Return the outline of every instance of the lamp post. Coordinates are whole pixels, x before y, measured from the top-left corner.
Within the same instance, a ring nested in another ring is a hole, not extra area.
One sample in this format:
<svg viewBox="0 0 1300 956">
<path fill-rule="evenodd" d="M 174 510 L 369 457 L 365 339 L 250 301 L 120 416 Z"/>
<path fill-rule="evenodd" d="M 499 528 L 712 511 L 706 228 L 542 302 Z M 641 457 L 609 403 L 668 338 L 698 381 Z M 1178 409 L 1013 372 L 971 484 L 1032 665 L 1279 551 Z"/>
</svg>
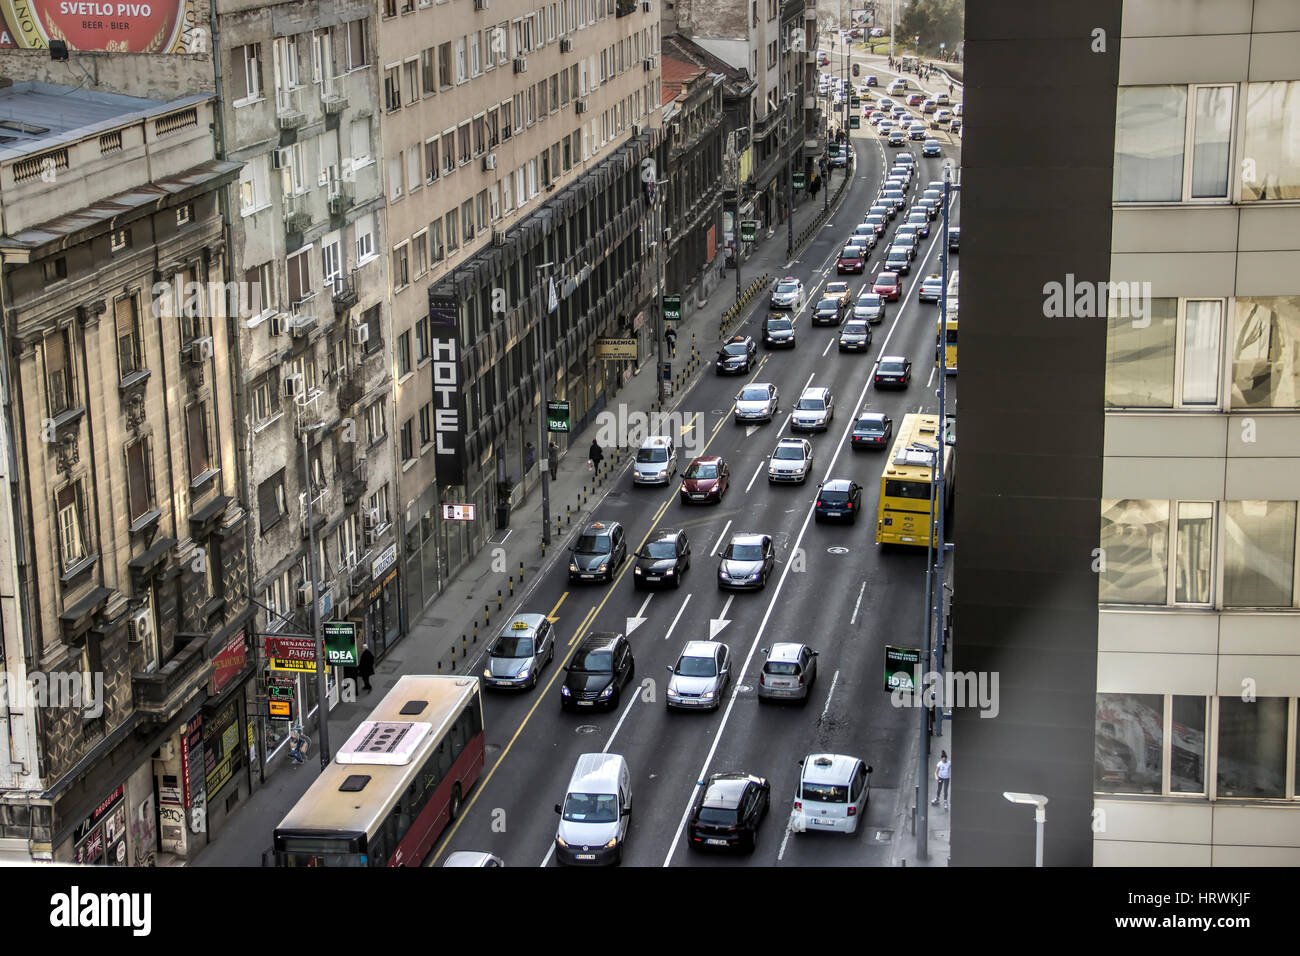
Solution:
<svg viewBox="0 0 1300 956">
<path fill-rule="evenodd" d="M 733 215 L 733 245 L 735 256 L 736 298 L 738 302 L 742 294 L 741 279 L 741 240 L 740 219 L 741 197 L 740 166 L 740 153 L 737 145 L 740 134 L 748 132 L 748 127 L 739 127 L 729 134 L 729 153 L 734 164 L 735 177 L 735 207 Z"/>
<path fill-rule="evenodd" d="M 661 188 L 668 184 L 668 180 L 655 180 L 652 207 L 655 213 L 656 287 L 657 291 L 656 320 L 657 365 L 656 369 L 657 387 L 657 406 L 662 408 L 664 387 L 662 371 L 664 354 L 664 325 L 665 321 L 663 305 L 664 291 L 664 279 L 661 244 L 664 240 L 665 232 L 662 226 L 662 210 Z"/>
<path fill-rule="evenodd" d="M 792 258 L 794 238 L 793 231 L 793 196 L 792 173 L 793 149 L 791 148 L 793 103 L 795 95 L 792 90 L 786 94 L 785 102 L 786 110 L 787 190 L 787 259 Z"/>
<path fill-rule="evenodd" d="M 1049 800 L 1045 795 L 1019 792 L 1003 792 L 1004 798 L 1015 804 L 1035 806 L 1036 840 L 1035 867 L 1044 867 L 1043 858 L 1045 818 L 1045 807 Z"/>
<path fill-rule="evenodd" d="M 319 617 L 319 597 L 317 593 L 317 545 L 313 517 L 313 497 L 310 477 L 309 434 L 324 427 L 321 422 L 300 428 L 304 487 L 306 494 L 306 518 L 309 544 L 308 561 L 308 575 L 311 586 L 309 614 L 316 662 L 316 683 L 318 702 L 317 710 L 319 750 L 321 767 L 325 768 L 330 763 L 330 749 L 328 737 L 325 660 Z"/>
<path fill-rule="evenodd" d="M 546 374 L 545 351 L 543 341 L 547 315 L 552 311 L 551 298 L 555 292 L 549 269 L 555 264 L 552 260 L 536 266 L 535 271 L 543 273 L 547 280 L 547 308 L 539 319 L 537 334 L 537 366 L 539 375 L 537 425 L 537 442 L 539 453 L 542 488 L 542 538 L 545 545 L 551 544 L 549 484 L 549 437 L 543 423 L 546 410 Z M 545 457 L 541 456 L 545 449 Z"/>
</svg>

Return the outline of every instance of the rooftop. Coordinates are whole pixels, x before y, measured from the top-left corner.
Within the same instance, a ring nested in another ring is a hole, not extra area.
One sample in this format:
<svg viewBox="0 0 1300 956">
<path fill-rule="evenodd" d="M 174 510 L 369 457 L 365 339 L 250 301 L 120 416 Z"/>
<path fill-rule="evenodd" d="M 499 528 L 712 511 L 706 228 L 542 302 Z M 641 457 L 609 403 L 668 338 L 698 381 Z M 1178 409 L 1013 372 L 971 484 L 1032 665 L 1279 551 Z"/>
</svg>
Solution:
<svg viewBox="0 0 1300 956">
<path fill-rule="evenodd" d="M 662 38 L 661 45 L 665 70 L 670 56 L 694 64 L 703 69 L 722 76 L 725 96 L 737 96 L 746 94 L 753 82 L 744 66 L 736 66 L 690 38 L 678 33 L 673 33 Z M 725 43 L 740 43 L 747 51 L 747 41 L 719 41 Z"/>
</svg>

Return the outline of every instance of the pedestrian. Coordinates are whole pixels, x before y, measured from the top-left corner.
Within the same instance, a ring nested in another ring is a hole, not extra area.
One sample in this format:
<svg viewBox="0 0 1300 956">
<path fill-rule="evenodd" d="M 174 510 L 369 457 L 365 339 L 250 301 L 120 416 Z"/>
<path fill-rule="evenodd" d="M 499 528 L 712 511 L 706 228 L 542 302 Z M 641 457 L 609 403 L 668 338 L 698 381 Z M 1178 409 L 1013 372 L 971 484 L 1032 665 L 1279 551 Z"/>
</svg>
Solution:
<svg viewBox="0 0 1300 956">
<path fill-rule="evenodd" d="M 358 676 L 362 679 L 364 686 L 364 690 L 368 692 L 372 690 L 370 679 L 374 672 L 374 657 L 367 644 L 363 644 L 361 655 L 359 659 Z"/>
<path fill-rule="evenodd" d="M 937 783 L 935 798 L 931 801 L 932 805 L 937 805 L 942 798 L 944 810 L 949 809 L 949 792 L 951 765 L 946 751 L 941 751 L 941 755 L 935 770 L 935 779 Z"/>
<path fill-rule="evenodd" d="M 948 85 L 949 96 L 953 95 L 954 89 L 954 84 L 950 81 Z"/>
<path fill-rule="evenodd" d="M 670 349 L 672 358 L 676 356 L 676 346 L 677 334 L 675 329 L 670 324 L 665 331 L 665 340 Z"/>
<path fill-rule="evenodd" d="M 550 479 L 552 481 L 556 480 L 557 476 L 560 450 L 556 443 L 553 440 L 548 443 L 548 460 Z"/>
<path fill-rule="evenodd" d="M 532 442 L 526 442 L 524 466 L 525 471 L 529 470 L 534 462 L 536 457 L 536 449 Z"/>
<path fill-rule="evenodd" d="M 301 726 L 295 726 L 292 730 L 290 738 L 290 744 L 289 755 L 296 764 L 301 764 L 305 762 L 306 752 L 309 742 L 302 730 Z"/>
<path fill-rule="evenodd" d="M 589 471 L 594 471 L 603 460 L 603 452 L 597 441 L 593 439 L 589 452 Z"/>
</svg>

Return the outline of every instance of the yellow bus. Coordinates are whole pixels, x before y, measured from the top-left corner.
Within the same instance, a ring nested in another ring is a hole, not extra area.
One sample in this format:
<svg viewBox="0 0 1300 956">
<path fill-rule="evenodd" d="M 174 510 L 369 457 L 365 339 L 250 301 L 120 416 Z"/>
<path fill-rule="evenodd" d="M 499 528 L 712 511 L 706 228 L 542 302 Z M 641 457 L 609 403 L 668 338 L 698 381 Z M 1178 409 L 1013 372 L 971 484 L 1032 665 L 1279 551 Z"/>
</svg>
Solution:
<svg viewBox="0 0 1300 956">
<path fill-rule="evenodd" d="M 946 323 L 943 312 L 936 321 L 936 368 L 941 367 L 941 357 L 939 352 L 940 342 L 946 346 L 947 354 L 945 361 L 947 374 L 957 374 L 958 317 L 958 270 L 953 270 L 949 279 L 946 295 Z M 946 324 L 946 336 L 944 330 Z"/>
<path fill-rule="evenodd" d="M 926 547 L 927 534 L 938 547 L 936 524 L 933 520 L 931 500 L 936 454 L 942 443 L 938 435 L 939 415 L 913 413 L 904 416 L 881 479 L 876 537 L 876 544 L 896 544 Z M 946 506 L 951 507 L 955 476 L 953 444 L 943 443 Z"/>
</svg>

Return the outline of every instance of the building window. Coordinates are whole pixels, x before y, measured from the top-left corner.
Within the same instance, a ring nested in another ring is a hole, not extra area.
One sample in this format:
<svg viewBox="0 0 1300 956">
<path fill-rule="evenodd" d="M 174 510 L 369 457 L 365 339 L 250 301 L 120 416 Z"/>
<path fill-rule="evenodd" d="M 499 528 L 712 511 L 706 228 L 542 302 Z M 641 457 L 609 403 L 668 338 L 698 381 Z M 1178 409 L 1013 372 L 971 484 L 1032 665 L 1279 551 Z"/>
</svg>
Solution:
<svg viewBox="0 0 1300 956">
<path fill-rule="evenodd" d="M 471 77 L 477 77 L 481 75 L 482 71 L 481 40 L 480 32 L 476 31 L 468 37 L 469 45 L 470 73 Z"/>
<path fill-rule="evenodd" d="M 461 205 L 462 229 L 462 240 L 467 243 L 472 241 L 476 235 L 474 209 L 474 199 L 468 199 Z"/>
<path fill-rule="evenodd" d="M 259 523 L 261 534 L 265 534 L 288 514 L 287 501 L 284 486 L 285 469 L 282 469 L 258 485 Z"/>
<path fill-rule="evenodd" d="M 473 147 L 471 137 L 470 122 L 466 121 L 458 126 L 457 136 L 458 154 L 459 162 L 463 165 L 471 161 Z"/>
<path fill-rule="evenodd" d="M 262 97 L 261 59 L 260 44 L 251 44 L 234 48 L 233 54 L 234 67 L 232 79 L 234 96 L 236 106 Z"/>
<path fill-rule="evenodd" d="M 1240 697 L 1222 696 L 1217 699 L 1219 713 L 1216 755 L 1217 773 L 1217 796 L 1279 800 L 1287 795 L 1286 767 L 1290 702 L 1286 698 L 1264 697 L 1245 702 Z"/>
<path fill-rule="evenodd" d="M 274 632 L 284 627 L 293 611 L 291 571 L 285 571 L 264 591 L 262 603 L 266 610 L 267 630 Z"/>
<path fill-rule="evenodd" d="M 1191 133 L 1191 189 L 1189 199 L 1220 199 L 1228 197 L 1231 183 L 1230 170 L 1230 159 L 1234 110 L 1234 88 L 1230 86 L 1199 86 L 1193 88 L 1194 98 L 1193 127 Z"/>
<path fill-rule="evenodd" d="M 448 89 L 453 85 L 452 78 L 452 42 L 444 42 L 438 46 L 438 76 L 440 89 Z"/>
<path fill-rule="evenodd" d="M 289 298 L 292 307 L 297 307 L 305 300 L 315 294 L 315 288 L 311 280 L 311 267 L 310 246 L 290 256 L 286 259 Z"/>
<path fill-rule="evenodd" d="M 1217 406 L 1221 402 L 1220 390 L 1224 300 L 1184 300 L 1161 298 L 1148 301 L 1144 316 L 1132 316 L 1113 299 L 1108 307 L 1106 402 L 1108 407 L 1157 408 Z"/>
<path fill-rule="evenodd" d="M 365 18 L 360 18 L 349 22 L 347 26 L 348 49 L 348 70 L 355 70 L 365 67 L 369 62 L 367 46 L 367 27 Z"/>
<path fill-rule="evenodd" d="M 419 409 L 419 440 L 422 449 L 428 446 L 432 443 L 432 421 L 433 417 L 432 408 L 432 403 L 426 403 Z"/>
<path fill-rule="evenodd" d="M 85 532 L 86 526 L 85 505 L 81 482 L 76 481 L 61 489 L 56 496 L 55 506 L 62 569 L 65 573 L 88 557 L 88 551 Z"/>
<path fill-rule="evenodd" d="M 48 398 L 51 418 L 57 416 L 76 406 L 77 394 L 71 345 L 70 329 L 63 329 L 46 337 L 44 345 Z"/>
<path fill-rule="evenodd" d="M 411 334 L 408 330 L 401 333 L 397 339 L 397 373 L 399 379 L 412 371 L 411 353 Z"/>
<path fill-rule="evenodd" d="M 412 192 L 423 185 L 422 175 L 420 167 L 421 153 L 419 146 L 410 146 L 405 150 L 407 191 Z"/>
<path fill-rule="evenodd" d="M 200 402 L 189 406 L 186 411 L 187 427 L 187 438 L 191 484 L 196 484 L 209 475 L 212 463 L 211 442 L 211 431 L 205 403 Z"/>
<path fill-rule="evenodd" d="M 474 143 L 474 155 L 479 157 L 486 149 L 486 119 L 485 114 L 480 114 L 472 120 Z"/>
<path fill-rule="evenodd" d="M 1187 90 L 1184 86 L 1121 87 L 1118 92 L 1114 184 L 1115 201 L 1178 201 L 1183 194 L 1184 143 L 1187 123 L 1186 110 Z"/>
<path fill-rule="evenodd" d="M 1280 297 L 1245 297 L 1236 299 L 1236 320 L 1233 338 L 1231 401 L 1233 408 L 1300 408 L 1300 329 L 1300 296 Z"/>
<path fill-rule="evenodd" d="M 443 222 L 441 218 L 432 222 L 429 229 L 430 243 L 430 258 L 431 264 L 442 261 L 446 254 L 443 237 Z"/>
<path fill-rule="evenodd" d="M 261 317 L 274 310 L 277 302 L 276 290 L 272 263 L 268 262 L 250 268 L 245 271 L 244 278 L 248 291 L 248 301 L 253 317 Z"/>
<path fill-rule="evenodd" d="M 266 157 L 261 156 L 252 158 L 241 167 L 239 185 L 241 209 L 241 214 L 247 216 L 269 205 L 269 182 L 266 162 Z"/>
<path fill-rule="evenodd" d="M 358 267 L 368 261 L 374 256 L 374 217 L 372 213 L 357 220 L 355 226 L 356 234 L 356 257 Z"/>
<path fill-rule="evenodd" d="M 1094 788 L 1096 792 L 1121 794 L 1204 795 L 1207 780 L 1208 699 L 1202 696 L 1100 693 L 1096 697 Z M 1167 733 L 1165 727 L 1175 728 L 1175 732 Z"/>
<path fill-rule="evenodd" d="M 133 294 L 116 299 L 114 305 L 120 379 L 124 379 L 143 367 L 139 329 L 137 297 Z"/>
<path fill-rule="evenodd" d="M 507 140 L 513 135 L 513 104 L 511 100 L 506 100 L 501 103 L 500 108 L 500 128 L 502 141 Z"/>
<path fill-rule="evenodd" d="M 1214 541 L 1214 504 L 1210 502 L 1179 501 L 1176 506 L 1174 578 L 1174 604 L 1209 606 L 1212 600 L 1212 560 Z"/>
<path fill-rule="evenodd" d="M 388 159 L 389 201 L 394 202 L 400 200 L 403 194 L 401 161 L 400 156 L 393 156 Z"/>
<path fill-rule="evenodd" d="M 466 54 L 466 41 L 464 37 L 459 37 L 454 42 L 455 65 L 456 75 L 456 83 L 461 84 L 467 82 L 468 76 Z"/>
<path fill-rule="evenodd" d="M 403 464 L 413 462 L 415 458 L 415 454 L 413 438 L 413 419 L 409 419 L 402 424 L 400 431 L 400 444 L 401 456 Z"/>
<path fill-rule="evenodd" d="M 389 111 L 394 111 L 401 108 L 401 89 L 400 70 L 397 66 L 386 70 L 384 79 L 385 109 Z"/>
<path fill-rule="evenodd" d="M 419 65 L 421 93 L 426 97 L 437 92 L 436 69 L 436 47 L 425 48 L 421 53 Z"/>
<path fill-rule="evenodd" d="M 1167 601 L 1167 577 L 1169 502 L 1148 500 L 1116 500 L 1104 499 L 1102 503 L 1101 547 L 1106 569 L 1100 573 L 1100 602 L 1106 604 L 1164 605 Z"/>
<path fill-rule="evenodd" d="M 426 184 L 431 184 L 439 178 L 440 165 L 439 148 L 440 137 L 434 136 L 425 141 L 424 148 L 424 167 Z"/>
<path fill-rule="evenodd" d="M 259 425 L 267 421 L 279 411 L 278 404 L 279 398 L 272 372 L 257 382 L 252 391 L 251 408 L 254 426 Z"/>
<path fill-rule="evenodd" d="M 126 446 L 129 522 L 133 524 L 154 508 L 154 492 L 152 458 L 148 438 L 142 438 Z"/>
<path fill-rule="evenodd" d="M 475 197 L 475 207 L 479 232 L 489 228 L 487 191 L 482 189 Z"/>
<path fill-rule="evenodd" d="M 417 320 L 415 327 L 415 359 L 417 364 L 429 358 L 430 354 L 430 328 L 428 315 Z"/>
<path fill-rule="evenodd" d="M 428 269 L 427 232 L 422 231 L 411 238 L 411 258 L 415 277 L 418 278 L 424 275 Z"/>
<path fill-rule="evenodd" d="M 366 416 L 368 445 L 372 445 L 386 438 L 386 431 L 384 409 L 384 403 L 382 399 L 372 404 L 367 410 Z"/>
<path fill-rule="evenodd" d="M 453 210 L 445 214 L 445 223 L 446 245 L 448 252 L 456 251 L 459 247 L 459 228 L 457 220 L 457 211 Z"/>
<path fill-rule="evenodd" d="M 351 124 L 351 140 L 352 163 L 354 169 L 368 164 L 371 160 L 370 122 L 368 117 L 354 120 Z"/>
<path fill-rule="evenodd" d="M 405 288 L 410 283 L 409 264 L 409 251 L 408 244 L 404 242 L 394 247 L 392 260 L 393 276 L 393 286 L 395 291 Z"/>
<path fill-rule="evenodd" d="M 1245 96 L 1246 100 L 1243 154 L 1250 162 L 1243 164 L 1242 201 L 1275 200 L 1294 200 L 1300 197 L 1300 80 L 1250 83 L 1246 85 Z"/>
<path fill-rule="evenodd" d="M 1240 608 L 1290 607 L 1294 605 L 1293 591 L 1296 543 L 1296 501 L 1226 501 L 1224 505 L 1224 607 Z"/>
<path fill-rule="evenodd" d="M 365 311 L 362 318 L 362 322 L 369 330 L 368 340 L 365 346 L 365 353 L 370 354 L 381 349 L 382 345 L 380 319 L 380 307 L 376 305 Z"/>
</svg>

